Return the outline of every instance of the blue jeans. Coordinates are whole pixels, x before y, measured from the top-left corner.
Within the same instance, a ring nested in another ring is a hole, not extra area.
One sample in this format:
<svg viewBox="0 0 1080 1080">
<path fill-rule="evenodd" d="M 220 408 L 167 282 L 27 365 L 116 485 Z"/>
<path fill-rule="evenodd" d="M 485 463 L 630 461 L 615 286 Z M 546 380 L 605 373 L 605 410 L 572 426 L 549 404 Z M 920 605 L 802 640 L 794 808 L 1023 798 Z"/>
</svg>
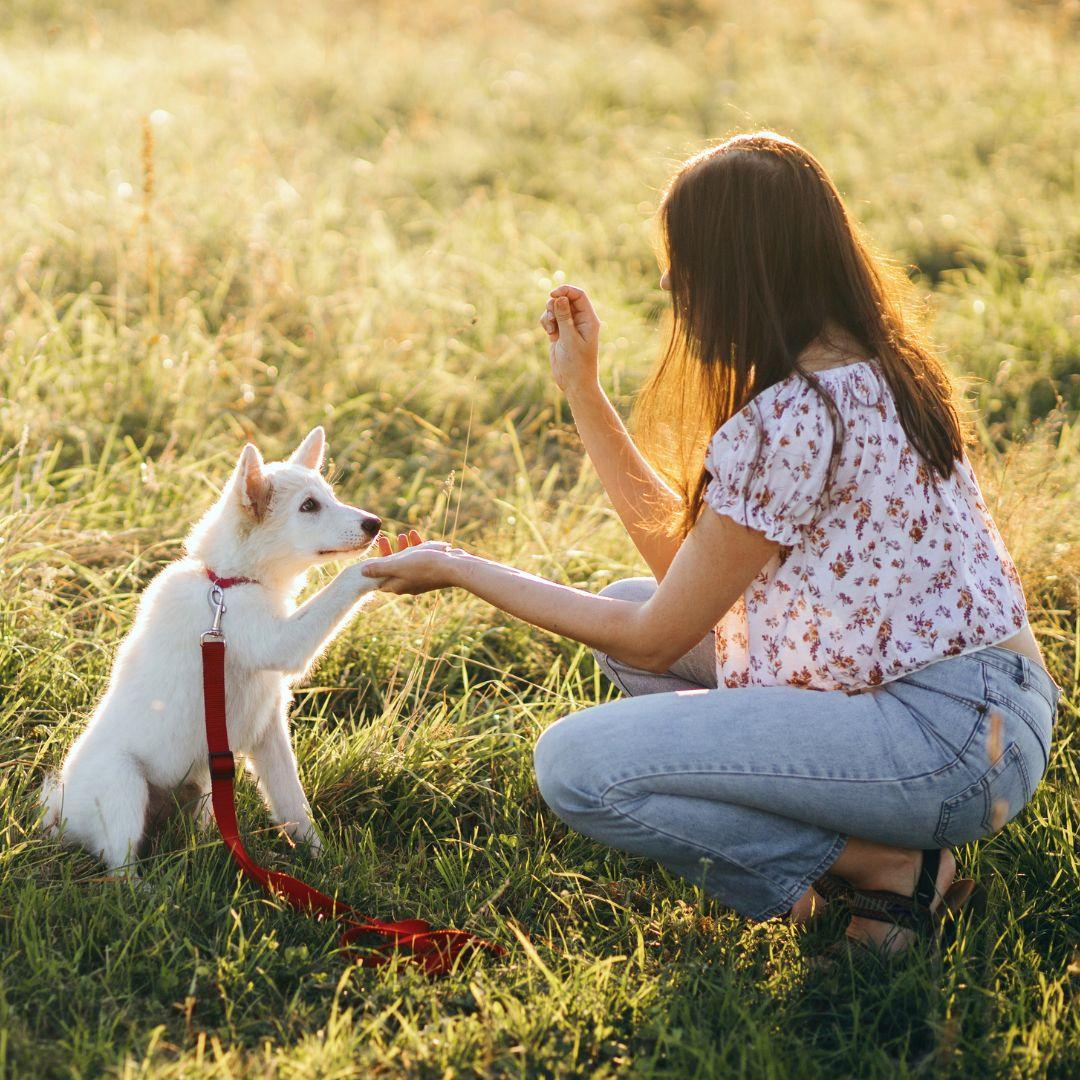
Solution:
<svg viewBox="0 0 1080 1080">
<path fill-rule="evenodd" d="M 936 663 L 879 687 L 855 693 L 817 691 L 784 686 L 716 689 L 710 637 L 663 675 L 650 674 L 598 655 L 605 672 L 629 696 L 564 717 L 541 734 L 534 757 L 538 786 L 549 807 L 573 829 L 623 851 L 655 859 L 747 917 L 763 920 L 786 911 L 835 860 L 850 836 L 907 848 L 953 847 L 990 834 L 1023 809 L 1045 771 L 1060 690 L 1040 664 L 998 646 Z M 656 587 L 650 579 L 634 579 L 611 586 L 605 594 L 643 602 Z"/>
</svg>

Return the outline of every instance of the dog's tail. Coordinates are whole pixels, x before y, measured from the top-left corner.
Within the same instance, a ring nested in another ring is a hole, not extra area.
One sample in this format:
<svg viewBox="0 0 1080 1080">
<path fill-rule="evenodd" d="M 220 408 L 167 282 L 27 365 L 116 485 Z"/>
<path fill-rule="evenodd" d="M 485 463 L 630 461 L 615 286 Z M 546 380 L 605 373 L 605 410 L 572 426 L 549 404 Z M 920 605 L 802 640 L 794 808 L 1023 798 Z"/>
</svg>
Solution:
<svg viewBox="0 0 1080 1080">
<path fill-rule="evenodd" d="M 54 836 L 59 833 L 62 823 L 64 789 L 58 775 L 51 772 L 46 775 L 39 798 L 39 805 L 41 812 L 38 822 L 38 828 L 50 836 Z"/>
</svg>

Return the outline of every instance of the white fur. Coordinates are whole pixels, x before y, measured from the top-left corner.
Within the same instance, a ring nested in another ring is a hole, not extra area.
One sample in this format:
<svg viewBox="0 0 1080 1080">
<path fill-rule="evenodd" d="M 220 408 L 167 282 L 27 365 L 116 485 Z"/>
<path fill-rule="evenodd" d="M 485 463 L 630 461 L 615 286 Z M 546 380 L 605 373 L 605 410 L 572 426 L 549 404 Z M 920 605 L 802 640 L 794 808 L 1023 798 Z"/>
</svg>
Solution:
<svg viewBox="0 0 1080 1080">
<path fill-rule="evenodd" d="M 320 847 L 289 740 L 287 722 L 291 683 L 301 678 L 376 581 L 363 576 L 359 564 L 349 566 L 298 610 L 294 601 L 312 565 L 367 549 L 378 526 L 378 518 L 338 501 L 320 473 L 325 447 L 324 432 L 316 427 L 287 462 L 265 465 L 256 447 L 247 445 L 222 496 L 187 537 L 185 558 L 168 566 L 152 581 L 141 598 L 134 626 L 119 648 L 107 690 L 56 776 L 47 780 L 41 796 L 44 828 L 99 855 L 114 870 L 126 867 L 139 849 L 153 797 L 194 788 L 201 794 L 204 820 L 211 819 L 201 672 L 200 635 L 212 622 L 206 567 L 222 577 L 247 577 L 259 583 L 232 586 L 225 593 L 227 727 L 233 751 L 244 755 L 276 822 L 317 851 Z M 311 497 L 321 509 L 302 513 L 300 508 Z"/>
</svg>

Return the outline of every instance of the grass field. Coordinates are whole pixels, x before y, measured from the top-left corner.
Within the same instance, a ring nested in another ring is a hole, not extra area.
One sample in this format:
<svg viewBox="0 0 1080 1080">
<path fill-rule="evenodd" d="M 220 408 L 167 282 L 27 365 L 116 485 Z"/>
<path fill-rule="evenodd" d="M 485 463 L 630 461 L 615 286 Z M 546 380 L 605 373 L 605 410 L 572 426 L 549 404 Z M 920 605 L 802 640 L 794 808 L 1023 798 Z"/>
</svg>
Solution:
<svg viewBox="0 0 1080 1080">
<path fill-rule="evenodd" d="M 1080 206 L 1076 198 L 1080 56 L 1076 3 L 847 0 L 585 0 L 577 4 L 413 3 L 10 0 L 0 9 L 0 797 L 0 1072 L 19 1077 L 370 1076 L 1080 1076 L 1080 890 L 1078 737 L 1080 482 Z M 290 915 L 237 879 L 222 848 L 179 821 L 156 837 L 140 889 L 105 878 L 93 860 L 35 837 L 34 794 L 84 723 L 144 584 L 173 556 L 248 436 L 278 455 L 317 421 L 326 425 L 342 494 L 385 517 L 592 590 L 641 568 L 587 468 L 548 369 L 537 318 L 551 283 L 571 279 L 590 288 L 605 322 L 604 381 L 625 407 L 660 344 L 663 306 L 652 249 L 651 212 L 673 162 L 708 139 L 760 125 L 795 135 L 822 157 L 875 242 L 909 267 L 943 352 L 978 410 L 978 472 L 1026 581 L 1034 624 L 1064 698 L 1052 768 L 1030 807 L 1000 834 L 959 854 L 991 892 L 991 910 L 940 957 L 919 950 L 882 981 L 844 967 L 822 974 L 808 962 L 841 928 L 835 918 L 804 936 L 779 923 L 753 926 L 705 901 L 692 887 L 570 834 L 542 806 L 531 775 L 531 745 L 545 725 L 608 694 L 585 650 L 508 622 L 461 595 L 374 602 L 297 694 L 293 738 L 328 853 L 310 865 L 273 834 L 249 784 L 242 785 L 241 814 L 256 852 L 380 916 L 419 914 L 505 941 L 507 961 L 476 960 L 439 983 L 399 966 L 372 974 L 344 964 L 327 929 Z"/>
</svg>

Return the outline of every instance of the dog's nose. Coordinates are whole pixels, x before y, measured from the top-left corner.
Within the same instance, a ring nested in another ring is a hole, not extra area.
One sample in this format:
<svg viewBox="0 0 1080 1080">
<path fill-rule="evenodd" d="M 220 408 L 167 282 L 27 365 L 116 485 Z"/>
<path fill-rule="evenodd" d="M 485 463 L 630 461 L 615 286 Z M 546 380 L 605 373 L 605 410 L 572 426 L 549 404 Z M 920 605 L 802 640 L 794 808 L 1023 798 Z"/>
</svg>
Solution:
<svg viewBox="0 0 1080 1080">
<path fill-rule="evenodd" d="M 382 522 L 378 517 L 368 515 L 364 518 L 361 524 L 362 530 L 370 536 L 375 536 L 380 530 Z"/>
</svg>

